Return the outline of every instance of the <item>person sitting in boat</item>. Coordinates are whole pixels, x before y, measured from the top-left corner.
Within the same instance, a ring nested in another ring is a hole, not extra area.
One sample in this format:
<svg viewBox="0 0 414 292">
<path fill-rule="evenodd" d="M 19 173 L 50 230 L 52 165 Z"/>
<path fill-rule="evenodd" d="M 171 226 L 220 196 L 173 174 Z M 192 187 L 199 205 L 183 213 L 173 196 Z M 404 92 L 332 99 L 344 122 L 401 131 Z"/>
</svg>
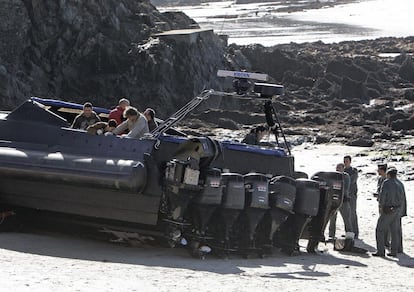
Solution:
<svg viewBox="0 0 414 292">
<path fill-rule="evenodd" d="M 115 119 L 118 125 L 125 121 L 123 114 L 126 108 L 130 106 L 130 103 L 128 99 L 124 98 L 123 98 L 119 100 L 118 105 L 117 107 L 110 111 L 108 119 Z"/>
<path fill-rule="evenodd" d="M 112 132 L 113 134 L 117 135 L 121 135 L 126 138 L 141 138 L 144 134 L 149 132 L 148 125 L 147 121 L 145 117 L 142 113 L 139 113 L 137 109 L 133 107 L 128 107 L 124 113 L 124 117 L 128 120 L 126 120 L 116 127 Z M 127 130 L 128 130 L 128 134 L 122 134 Z"/>
<path fill-rule="evenodd" d="M 73 122 L 71 128 L 75 129 L 79 129 L 86 130 L 89 126 L 101 121 L 101 120 L 97 114 L 93 111 L 93 107 L 91 103 L 87 102 L 83 105 L 83 109 L 82 113 L 77 116 L 76 117 Z"/>
<path fill-rule="evenodd" d="M 156 121 L 155 120 L 155 111 L 151 108 L 147 108 L 143 113 L 147 120 L 148 124 L 149 131 L 153 131 L 158 125 Z"/>
<path fill-rule="evenodd" d="M 99 122 L 92 125 L 87 128 L 87 132 L 90 134 L 95 135 L 111 135 L 113 130 L 117 127 L 117 123 L 115 119 L 110 119 L 107 123 L 105 122 Z"/>
<path fill-rule="evenodd" d="M 266 126 L 261 125 L 252 129 L 245 137 L 242 141 L 242 143 L 254 145 L 259 145 L 260 141 L 268 132 L 268 130 Z"/>
</svg>

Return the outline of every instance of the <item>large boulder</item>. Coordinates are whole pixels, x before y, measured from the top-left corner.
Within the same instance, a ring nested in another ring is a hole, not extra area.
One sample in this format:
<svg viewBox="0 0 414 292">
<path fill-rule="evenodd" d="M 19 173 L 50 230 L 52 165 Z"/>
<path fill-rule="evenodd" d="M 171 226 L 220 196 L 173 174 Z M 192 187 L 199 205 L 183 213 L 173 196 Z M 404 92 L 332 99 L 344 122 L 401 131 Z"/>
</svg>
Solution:
<svg viewBox="0 0 414 292">
<path fill-rule="evenodd" d="M 391 124 L 391 128 L 394 130 L 410 130 L 414 129 L 414 115 L 408 118 L 395 120 Z"/>
<path fill-rule="evenodd" d="M 369 138 L 355 138 L 357 139 L 353 139 L 347 142 L 346 145 L 351 146 L 366 147 L 370 147 L 374 145 L 374 141 L 373 141 Z"/>
<path fill-rule="evenodd" d="M 346 59 L 339 57 L 327 64 L 326 72 L 331 73 L 338 76 L 342 76 L 352 80 L 362 82 L 366 80 L 367 76 L 368 75 L 366 70 L 353 63 L 352 60 Z"/>
<path fill-rule="evenodd" d="M 399 74 L 401 78 L 405 79 L 411 82 L 414 82 L 414 62 L 412 57 L 411 56 L 407 56 L 405 60 L 402 64 L 399 70 Z"/>
<path fill-rule="evenodd" d="M 363 103 L 368 103 L 367 93 L 367 89 L 364 83 L 352 79 L 345 76 L 344 76 L 342 81 L 341 88 L 341 97 L 345 99 L 360 99 L 362 104 Z"/>
<path fill-rule="evenodd" d="M 412 102 L 414 102 L 414 88 L 410 88 L 410 89 L 405 90 L 404 94 L 404 98 L 409 101 Z"/>
</svg>

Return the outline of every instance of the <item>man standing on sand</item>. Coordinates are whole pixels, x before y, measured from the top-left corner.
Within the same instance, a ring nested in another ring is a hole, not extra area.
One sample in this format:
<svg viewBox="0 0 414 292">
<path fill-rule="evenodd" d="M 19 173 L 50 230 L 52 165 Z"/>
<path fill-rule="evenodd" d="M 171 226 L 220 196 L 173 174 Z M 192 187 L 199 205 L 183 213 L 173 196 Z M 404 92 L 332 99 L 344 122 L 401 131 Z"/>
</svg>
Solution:
<svg viewBox="0 0 414 292">
<path fill-rule="evenodd" d="M 378 198 L 380 216 L 378 219 L 376 230 L 376 234 L 377 252 L 371 255 L 383 257 L 385 256 L 385 243 L 384 236 L 386 231 L 390 229 L 391 235 L 391 252 L 386 255 L 396 257 L 401 244 L 398 232 L 399 232 L 399 221 L 404 210 L 405 200 L 405 192 L 402 183 L 396 178 L 397 174 L 397 169 L 393 168 L 388 168 L 387 173 L 388 178 L 383 183 Z"/>
<path fill-rule="evenodd" d="M 351 156 L 347 155 L 343 157 L 344 167 L 345 165 L 344 172 L 347 172 L 350 177 L 350 185 L 349 194 L 350 198 L 351 220 L 353 232 L 355 233 L 355 239 L 358 239 L 359 237 L 358 216 L 357 218 L 357 195 L 358 189 L 357 187 L 358 171 L 357 169 L 351 166 Z"/>
<path fill-rule="evenodd" d="M 386 175 L 387 168 L 387 164 L 378 164 L 377 168 L 377 172 L 379 176 L 378 178 L 377 185 L 377 189 L 375 194 L 374 192 L 374 197 L 376 197 L 378 201 L 378 198 L 379 193 L 380 193 L 383 182 L 387 179 L 387 173 Z M 389 230 L 387 230 L 384 235 L 385 245 L 386 247 L 390 247 L 390 235 Z"/>
<path fill-rule="evenodd" d="M 405 188 L 403 184 L 400 180 L 396 178 L 396 182 L 401 186 L 403 192 L 403 196 L 402 205 L 398 220 L 397 228 L 397 232 L 398 248 L 397 253 L 403 253 L 403 249 L 402 230 L 402 225 L 401 218 L 405 216 L 407 216 L 407 202 L 406 197 Z"/>
<path fill-rule="evenodd" d="M 382 184 L 386 179 L 387 164 L 378 164 L 377 168 L 377 172 L 379 176 L 378 179 L 377 186 L 377 190 L 375 194 L 373 195 L 377 197 L 380 192 Z"/>
<path fill-rule="evenodd" d="M 348 173 L 344 172 L 344 163 L 339 163 L 336 167 L 336 171 L 343 174 L 343 185 L 344 193 L 343 202 L 339 210 L 340 213 L 343 219 L 345 230 L 348 236 L 354 237 L 354 232 L 351 217 L 350 197 L 349 193 L 350 183 L 350 177 Z M 336 230 L 336 226 L 337 212 L 336 212 L 330 217 L 329 232 L 329 236 L 331 241 L 333 241 L 335 237 Z"/>
</svg>

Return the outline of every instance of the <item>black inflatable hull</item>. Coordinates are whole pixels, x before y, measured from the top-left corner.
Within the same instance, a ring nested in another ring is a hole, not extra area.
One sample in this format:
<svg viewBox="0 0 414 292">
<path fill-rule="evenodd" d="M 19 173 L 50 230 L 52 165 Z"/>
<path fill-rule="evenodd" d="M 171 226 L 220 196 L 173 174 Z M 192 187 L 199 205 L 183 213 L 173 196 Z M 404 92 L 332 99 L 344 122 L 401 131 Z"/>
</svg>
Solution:
<svg viewBox="0 0 414 292">
<path fill-rule="evenodd" d="M 138 231 L 159 236 L 173 246 L 187 240 L 194 249 L 206 244 L 226 252 L 241 251 L 245 253 L 260 251 L 263 246 L 274 246 L 285 243 L 290 247 L 295 245 L 305 226 L 319 210 L 318 221 L 311 226 L 319 232 L 326 224 L 325 220 L 335 206 L 331 204 L 320 206 L 315 214 L 302 214 L 306 204 L 293 209 L 293 201 L 301 196 L 290 188 L 273 195 L 270 178 L 282 175 L 294 181 L 294 159 L 282 150 L 249 146 L 245 144 L 215 141 L 207 137 L 192 138 L 164 135 L 139 139 L 127 139 L 114 136 L 93 136 L 84 131 L 69 129 L 66 120 L 52 113 L 33 100 L 29 100 L 0 121 L 0 214 L 15 214 L 31 222 L 48 216 L 50 223 L 59 219 L 58 228 L 65 230 L 65 224 L 71 221 L 99 229 L 112 228 L 128 231 Z M 296 227 L 293 233 L 285 228 L 291 221 Z M 192 254 L 200 254 L 196 249 Z"/>
</svg>

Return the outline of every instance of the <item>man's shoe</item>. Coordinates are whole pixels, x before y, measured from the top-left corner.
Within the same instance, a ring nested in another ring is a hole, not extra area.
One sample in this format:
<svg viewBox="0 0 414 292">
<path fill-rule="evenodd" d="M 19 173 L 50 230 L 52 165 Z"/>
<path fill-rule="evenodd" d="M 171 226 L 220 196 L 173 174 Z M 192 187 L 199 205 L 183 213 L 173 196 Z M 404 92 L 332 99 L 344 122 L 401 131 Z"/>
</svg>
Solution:
<svg viewBox="0 0 414 292">
<path fill-rule="evenodd" d="M 397 254 L 391 253 L 387 253 L 387 256 L 393 257 L 397 257 Z"/>
<path fill-rule="evenodd" d="M 375 253 L 373 253 L 372 256 L 377 257 L 385 257 L 385 254 Z"/>
</svg>

